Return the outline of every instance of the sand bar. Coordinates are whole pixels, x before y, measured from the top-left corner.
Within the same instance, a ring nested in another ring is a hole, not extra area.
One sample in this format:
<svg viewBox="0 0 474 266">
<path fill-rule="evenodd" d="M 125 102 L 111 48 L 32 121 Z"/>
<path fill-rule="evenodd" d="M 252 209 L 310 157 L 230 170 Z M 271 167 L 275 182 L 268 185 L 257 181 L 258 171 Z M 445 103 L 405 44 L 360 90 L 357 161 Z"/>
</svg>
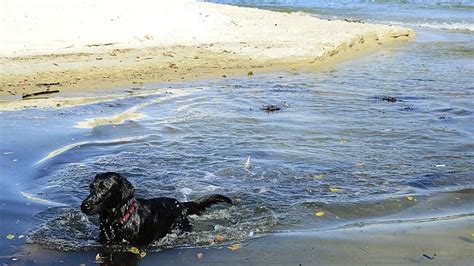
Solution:
<svg viewBox="0 0 474 266">
<path fill-rule="evenodd" d="M 5 0 L 0 3 L 1 16 L 0 27 L 2 33 L 0 41 L 0 106 L 8 104 L 8 108 L 25 106 L 52 107 L 52 104 L 29 103 L 21 98 L 28 94 L 49 90 L 59 90 L 60 93 L 36 96 L 30 98 L 49 98 L 69 96 L 78 96 L 87 91 L 109 88 L 139 88 L 145 83 L 164 82 L 254 74 L 265 72 L 319 68 L 338 60 L 347 59 L 395 42 L 408 40 L 414 36 L 414 31 L 406 28 L 375 24 L 319 19 L 305 13 L 286 13 L 185 0 L 165 1 L 138 0 L 133 2 L 104 0 L 99 2 L 47 0 Z M 54 106 L 64 106 L 56 101 Z"/>
</svg>

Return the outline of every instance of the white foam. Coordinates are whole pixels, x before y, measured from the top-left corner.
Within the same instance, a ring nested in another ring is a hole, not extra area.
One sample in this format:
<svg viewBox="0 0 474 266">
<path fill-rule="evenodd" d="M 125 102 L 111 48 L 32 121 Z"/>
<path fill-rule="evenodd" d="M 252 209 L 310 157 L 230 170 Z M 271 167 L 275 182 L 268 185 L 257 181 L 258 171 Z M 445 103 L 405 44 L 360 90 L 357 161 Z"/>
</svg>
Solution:
<svg viewBox="0 0 474 266">
<path fill-rule="evenodd" d="M 179 190 L 183 195 L 184 201 L 188 201 L 188 197 L 193 191 L 192 189 L 188 188 L 180 188 Z"/>
<path fill-rule="evenodd" d="M 390 21 L 386 23 L 399 26 L 417 27 L 433 29 L 437 29 L 453 31 L 468 32 L 474 32 L 474 24 L 470 23 L 458 23 L 436 22 L 414 23 L 403 22 L 397 21 Z"/>
<path fill-rule="evenodd" d="M 466 23 L 422 23 L 418 25 L 416 26 L 418 26 L 426 28 L 441 29 L 453 31 L 459 31 L 474 32 L 474 24 Z"/>
</svg>

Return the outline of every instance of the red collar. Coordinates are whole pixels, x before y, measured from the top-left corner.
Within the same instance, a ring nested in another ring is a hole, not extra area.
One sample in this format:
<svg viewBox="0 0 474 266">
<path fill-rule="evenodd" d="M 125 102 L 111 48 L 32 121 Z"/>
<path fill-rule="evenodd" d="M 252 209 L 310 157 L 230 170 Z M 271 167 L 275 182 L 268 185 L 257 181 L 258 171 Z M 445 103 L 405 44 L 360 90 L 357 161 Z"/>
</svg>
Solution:
<svg viewBox="0 0 474 266">
<path fill-rule="evenodd" d="M 137 204 L 135 200 L 134 200 L 130 206 L 128 208 L 127 212 L 121 217 L 119 221 L 122 225 L 126 223 L 130 218 L 133 213 L 137 210 Z"/>
</svg>

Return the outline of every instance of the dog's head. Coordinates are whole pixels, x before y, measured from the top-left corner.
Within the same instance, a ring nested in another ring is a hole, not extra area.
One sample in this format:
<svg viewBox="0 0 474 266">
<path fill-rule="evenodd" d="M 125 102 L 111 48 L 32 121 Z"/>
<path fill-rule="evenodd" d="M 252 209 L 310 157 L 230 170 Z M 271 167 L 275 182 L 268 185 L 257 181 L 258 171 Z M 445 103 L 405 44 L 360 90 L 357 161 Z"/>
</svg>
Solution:
<svg viewBox="0 0 474 266">
<path fill-rule="evenodd" d="M 81 211 L 88 215 L 92 215 L 118 207 L 134 196 L 134 187 L 130 182 L 118 173 L 110 172 L 97 174 L 94 180 L 90 186 L 90 195 L 81 203 Z"/>
</svg>

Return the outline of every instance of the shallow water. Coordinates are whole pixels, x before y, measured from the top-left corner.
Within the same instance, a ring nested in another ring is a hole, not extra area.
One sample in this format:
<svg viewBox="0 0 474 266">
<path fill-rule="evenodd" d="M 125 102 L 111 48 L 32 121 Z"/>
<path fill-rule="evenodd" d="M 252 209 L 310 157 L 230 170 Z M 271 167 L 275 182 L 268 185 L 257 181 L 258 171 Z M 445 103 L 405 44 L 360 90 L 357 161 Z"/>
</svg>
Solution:
<svg viewBox="0 0 474 266">
<path fill-rule="evenodd" d="M 311 13 L 318 17 L 329 19 L 343 19 L 347 18 L 360 19 L 367 22 L 381 22 L 385 24 L 391 24 L 430 29 L 440 29 L 452 31 L 469 32 L 474 32 L 474 1 L 470 0 L 441 1 L 425 0 L 326 0 L 262 0 L 258 1 L 246 0 L 212 0 L 211 2 L 231 4 L 243 6 L 257 7 L 281 11 L 290 12 L 301 11 Z"/>
<path fill-rule="evenodd" d="M 25 243 L 35 243 L 57 250 L 82 250 L 96 247 L 97 221 L 80 213 L 78 206 L 88 193 L 88 186 L 96 172 L 115 171 L 124 174 L 135 186 L 140 197 L 170 196 L 182 200 L 192 200 L 210 193 L 222 193 L 238 200 L 237 205 L 216 207 L 203 216 L 194 218 L 195 232 L 188 235 L 173 234 L 156 244 L 156 251 L 167 247 L 212 245 L 215 234 L 222 233 L 228 241 L 238 241 L 274 232 L 341 227 L 356 223 L 367 223 L 381 217 L 393 217 L 411 208 L 413 202 L 404 197 L 409 195 L 422 200 L 426 195 L 472 188 L 474 153 L 474 44 L 472 32 L 417 28 L 417 40 L 378 52 L 318 73 L 277 73 L 247 77 L 168 85 L 164 90 L 162 84 L 150 84 L 145 89 L 149 95 L 77 107 L 52 110 L 30 110 L 0 113 L 1 224 L 0 234 L 16 234 L 15 240 L 0 239 L 1 255 L 9 254 Z M 446 208 L 438 209 L 433 219 L 442 219 L 441 215 L 472 215 L 472 204 L 448 204 L 453 198 L 446 196 Z M 133 117 L 123 123 L 97 126 L 99 122 L 117 122 L 117 117 Z M 282 108 L 276 112 L 263 112 L 260 107 L 272 104 Z M 315 217 L 316 211 L 325 211 L 324 219 Z M 337 12 L 326 6 L 326 11 L 336 16 Z M 250 156 L 250 167 L 244 166 Z M 301 8 L 297 3 L 292 8 Z"/>
</svg>

